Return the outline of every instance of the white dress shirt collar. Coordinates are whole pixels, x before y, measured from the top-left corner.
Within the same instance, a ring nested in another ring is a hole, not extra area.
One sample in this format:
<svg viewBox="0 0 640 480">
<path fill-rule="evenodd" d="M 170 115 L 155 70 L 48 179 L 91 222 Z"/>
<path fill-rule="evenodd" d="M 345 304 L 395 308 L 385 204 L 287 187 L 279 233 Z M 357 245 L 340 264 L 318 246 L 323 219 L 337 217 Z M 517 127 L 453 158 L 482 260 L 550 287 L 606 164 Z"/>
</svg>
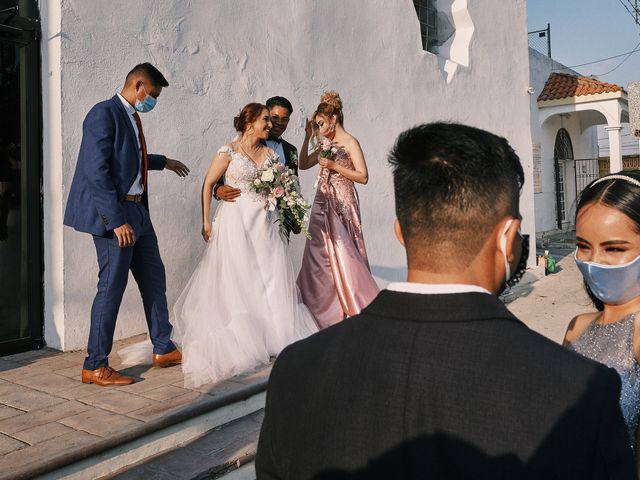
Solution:
<svg viewBox="0 0 640 480">
<path fill-rule="evenodd" d="M 136 110 L 135 109 L 120 93 L 117 94 L 128 114 L 133 116 Z"/>
<path fill-rule="evenodd" d="M 135 109 L 122 95 L 118 94 L 118 96 L 122 103 L 127 113 L 134 132 L 138 153 L 138 171 L 134 182 L 128 192 L 129 195 L 138 195 L 143 193 L 144 191 L 142 176 L 142 151 L 137 123 L 133 115 L 136 111 Z"/>
<path fill-rule="evenodd" d="M 399 292 L 421 294 L 448 294 L 469 293 L 474 292 L 479 293 L 492 294 L 486 289 L 477 285 L 461 284 L 429 284 L 410 282 L 395 282 L 389 284 L 386 288 L 387 290 Z"/>
<path fill-rule="evenodd" d="M 265 143 L 270 148 L 278 155 L 279 162 L 286 165 L 286 160 L 283 146 L 282 141 L 278 142 L 271 139 L 267 139 Z"/>
</svg>

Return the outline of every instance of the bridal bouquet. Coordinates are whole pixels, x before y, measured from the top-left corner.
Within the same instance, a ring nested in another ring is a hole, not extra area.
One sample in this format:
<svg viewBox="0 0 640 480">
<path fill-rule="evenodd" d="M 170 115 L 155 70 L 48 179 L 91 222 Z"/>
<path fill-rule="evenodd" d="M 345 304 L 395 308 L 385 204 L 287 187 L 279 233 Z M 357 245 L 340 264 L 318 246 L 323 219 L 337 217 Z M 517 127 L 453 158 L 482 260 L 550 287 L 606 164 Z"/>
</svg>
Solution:
<svg viewBox="0 0 640 480">
<path fill-rule="evenodd" d="M 311 238 L 306 226 L 307 219 L 310 206 L 300 193 L 300 187 L 298 178 L 292 169 L 287 169 L 281 162 L 264 166 L 258 170 L 252 186 L 257 193 L 267 193 L 266 210 L 278 212 L 280 225 L 279 229 L 281 236 L 288 241 L 291 233 L 298 234 L 302 232 L 307 238 Z"/>
</svg>

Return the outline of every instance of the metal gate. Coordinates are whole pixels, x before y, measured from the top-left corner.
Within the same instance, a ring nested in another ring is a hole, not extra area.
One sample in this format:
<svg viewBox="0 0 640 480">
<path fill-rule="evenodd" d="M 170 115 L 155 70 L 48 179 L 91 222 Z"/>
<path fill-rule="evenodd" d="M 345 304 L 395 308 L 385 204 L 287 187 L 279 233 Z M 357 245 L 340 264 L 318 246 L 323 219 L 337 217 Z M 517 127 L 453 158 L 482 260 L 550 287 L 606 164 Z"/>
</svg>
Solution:
<svg viewBox="0 0 640 480">
<path fill-rule="evenodd" d="M 554 163 L 555 189 L 556 197 L 556 220 L 558 229 L 562 229 L 566 217 L 565 202 L 565 177 L 564 173 L 565 165 L 564 161 L 559 160 L 557 156 L 554 156 Z"/>
<path fill-rule="evenodd" d="M 600 173 L 598 159 L 575 159 L 575 175 L 576 195 L 579 196 L 586 186 L 600 177 Z"/>
<path fill-rule="evenodd" d="M 567 217 L 567 213 L 566 184 L 567 180 L 565 171 L 567 162 L 571 162 L 574 158 L 572 144 L 568 131 L 564 128 L 560 128 L 557 133 L 554 148 L 554 161 L 555 179 L 556 201 L 556 212 L 557 228 L 562 230 Z"/>
</svg>

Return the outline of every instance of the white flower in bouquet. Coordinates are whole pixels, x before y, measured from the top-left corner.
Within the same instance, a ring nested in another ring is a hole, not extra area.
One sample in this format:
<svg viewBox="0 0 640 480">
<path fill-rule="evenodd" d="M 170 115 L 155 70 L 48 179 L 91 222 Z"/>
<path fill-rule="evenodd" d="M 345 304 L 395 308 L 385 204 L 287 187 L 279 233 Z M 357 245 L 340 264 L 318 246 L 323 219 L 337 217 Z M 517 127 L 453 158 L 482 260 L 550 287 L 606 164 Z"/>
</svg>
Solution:
<svg viewBox="0 0 640 480">
<path fill-rule="evenodd" d="M 260 179 L 263 182 L 272 182 L 274 179 L 274 173 L 271 169 L 267 169 L 262 172 Z"/>
</svg>

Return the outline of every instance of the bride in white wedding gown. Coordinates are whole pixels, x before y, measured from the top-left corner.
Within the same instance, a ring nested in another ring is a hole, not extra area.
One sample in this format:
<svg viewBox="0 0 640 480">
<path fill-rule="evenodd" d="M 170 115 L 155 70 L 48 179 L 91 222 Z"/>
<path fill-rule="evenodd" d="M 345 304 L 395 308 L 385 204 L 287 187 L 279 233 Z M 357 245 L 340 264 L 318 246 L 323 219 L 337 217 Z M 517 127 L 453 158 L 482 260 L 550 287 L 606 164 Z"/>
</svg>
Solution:
<svg viewBox="0 0 640 480">
<path fill-rule="evenodd" d="M 258 168 L 266 162 L 278 162 L 276 154 L 263 144 L 271 127 L 267 108 L 259 104 L 248 104 L 233 121 L 240 138 L 219 150 L 206 175 L 203 188 L 203 237 L 208 243 L 204 256 L 174 307 L 174 338 L 182 348 L 185 385 L 195 385 L 219 381 L 266 363 L 286 346 L 317 331 L 314 319 L 299 297 L 286 243 L 280 236 L 275 212 L 265 210 L 266 198 L 253 190 L 251 186 Z M 208 222 L 213 188 L 223 173 L 226 184 L 239 188 L 243 193 L 233 202 L 220 202 L 213 223 Z"/>
<path fill-rule="evenodd" d="M 314 318 L 300 299 L 286 243 L 280 236 L 275 212 L 265 210 L 266 198 L 251 188 L 257 169 L 267 162 L 278 162 L 277 154 L 263 144 L 271 127 L 268 111 L 263 105 L 254 103 L 246 105 L 234 120 L 234 125 L 240 134 L 237 140 L 221 148 L 209 167 L 203 186 L 203 237 L 208 243 L 204 255 L 174 307 L 174 331 L 172 339 L 181 347 L 185 387 L 195 387 L 205 383 L 217 382 L 267 363 L 286 346 L 317 331 Z M 213 188 L 223 174 L 226 184 L 241 189 L 241 195 L 232 202 L 219 202 L 213 223 L 209 221 Z M 127 351 L 120 351 L 121 357 L 127 357 Z"/>
</svg>

